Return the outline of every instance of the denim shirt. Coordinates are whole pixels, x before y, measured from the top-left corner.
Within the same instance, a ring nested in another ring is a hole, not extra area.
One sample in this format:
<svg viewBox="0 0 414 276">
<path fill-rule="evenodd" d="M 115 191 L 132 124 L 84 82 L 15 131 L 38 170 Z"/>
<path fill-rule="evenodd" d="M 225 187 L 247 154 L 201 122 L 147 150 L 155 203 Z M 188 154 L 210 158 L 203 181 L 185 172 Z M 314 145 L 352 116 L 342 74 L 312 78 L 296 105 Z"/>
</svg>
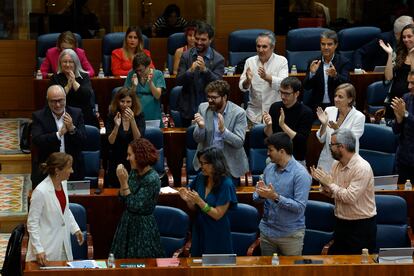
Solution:
<svg viewBox="0 0 414 276">
<path fill-rule="evenodd" d="M 277 202 L 270 199 L 265 199 L 260 197 L 257 192 L 253 192 L 253 200 L 257 202 L 264 201 L 264 214 L 259 226 L 261 233 L 268 237 L 275 238 L 285 237 L 298 230 L 305 228 L 305 219 L 304 215 L 311 184 L 311 177 L 304 166 L 297 161 L 292 156 L 284 169 L 279 170 L 277 165 L 273 163 L 268 164 L 264 171 L 264 181 L 266 185 L 272 184 L 274 189 L 280 196 Z"/>
</svg>

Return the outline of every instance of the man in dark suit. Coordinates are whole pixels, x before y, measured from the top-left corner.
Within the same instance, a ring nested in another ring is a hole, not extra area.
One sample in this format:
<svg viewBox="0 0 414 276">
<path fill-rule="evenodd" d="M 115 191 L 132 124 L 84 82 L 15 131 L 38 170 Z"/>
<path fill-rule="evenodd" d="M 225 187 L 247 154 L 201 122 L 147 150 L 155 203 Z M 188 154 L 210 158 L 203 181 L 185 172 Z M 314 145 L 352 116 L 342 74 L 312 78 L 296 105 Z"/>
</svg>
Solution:
<svg viewBox="0 0 414 276">
<path fill-rule="evenodd" d="M 69 180 L 80 180 L 84 178 L 84 162 L 81 154 L 82 146 L 86 139 L 86 133 L 81 109 L 72 107 L 66 106 L 66 94 L 63 88 L 59 85 L 51 85 L 47 91 L 47 98 L 48 106 L 40 110 L 36 111 L 32 114 L 33 123 L 32 124 L 32 173 L 31 177 L 33 190 L 46 176 L 39 170 L 39 165 L 45 161 L 52 152 L 65 152 L 73 156 L 73 172 Z"/>
<path fill-rule="evenodd" d="M 334 104 L 334 92 L 337 86 L 343 83 L 349 82 L 349 73 L 352 69 L 352 64 L 347 58 L 336 53 L 335 52 L 338 45 L 338 38 L 336 32 L 331 30 L 329 30 L 322 33 L 320 39 L 321 53 L 322 53 L 321 57 L 317 57 L 310 61 L 304 82 L 304 90 L 312 90 L 311 102 L 308 104 L 316 115 L 316 107 L 320 106 L 324 108 Z"/>
<path fill-rule="evenodd" d="M 183 124 L 186 127 L 190 125 L 200 103 L 206 102 L 205 87 L 211 82 L 215 80 L 222 79 L 224 72 L 224 57 L 216 51 L 210 46 L 214 35 L 214 29 L 208 24 L 201 21 L 197 23 L 195 37 L 195 47 L 183 53 L 180 62 L 176 81 L 178 86 L 179 85 L 183 86 L 182 91 L 178 99 L 177 106 L 180 113 Z"/>
<path fill-rule="evenodd" d="M 394 27 L 393 31 L 384 32 L 378 35 L 378 37 L 374 39 L 354 52 L 354 60 L 355 68 L 360 68 L 366 71 L 371 71 L 377 66 L 385 66 L 387 61 L 388 55 L 379 45 L 379 40 L 383 40 L 385 44 L 389 43 L 395 52 L 397 45 L 400 38 L 401 32 L 406 25 L 413 24 L 413 17 L 404 15 L 396 19 L 394 23 Z"/>
</svg>

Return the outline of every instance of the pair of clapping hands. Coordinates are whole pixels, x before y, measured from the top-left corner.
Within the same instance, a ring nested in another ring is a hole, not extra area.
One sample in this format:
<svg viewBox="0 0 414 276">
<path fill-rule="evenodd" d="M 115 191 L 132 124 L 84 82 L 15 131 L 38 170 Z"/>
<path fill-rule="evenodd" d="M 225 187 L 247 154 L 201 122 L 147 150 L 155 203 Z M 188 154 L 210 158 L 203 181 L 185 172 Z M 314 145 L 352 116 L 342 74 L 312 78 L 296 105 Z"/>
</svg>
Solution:
<svg viewBox="0 0 414 276">
<path fill-rule="evenodd" d="M 134 117 L 134 113 L 130 107 L 127 107 L 122 113 L 118 111 L 114 118 L 114 122 L 117 127 L 119 127 L 121 123 L 122 119 L 121 121 L 122 116 L 123 116 L 125 120 L 130 121 L 130 122 L 135 120 Z"/>
<path fill-rule="evenodd" d="M 317 107 L 317 111 L 316 111 L 318 118 L 322 125 L 326 126 L 329 125 L 329 127 L 335 130 L 337 130 L 339 127 L 340 126 L 336 123 L 338 122 L 330 121 L 329 120 L 328 115 L 326 111 L 324 111 L 321 107 Z"/>
<path fill-rule="evenodd" d="M 205 128 L 205 121 L 201 114 L 200 113 L 196 113 L 194 116 L 194 122 L 197 123 L 198 127 L 202 129 Z M 217 113 L 218 121 L 218 128 L 221 133 L 223 133 L 225 130 L 224 118 L 222 114 L 221 113 Z"/>
<path fill-rule="evenodd" d="M 273 185 L 270 182 L 267 186 L 265 183 L 261 178 L 258 182 L 257 180 L 256 188 L 256 191 L 258 195 L 262 198 L 274 200 L 279 200 L 279 195 L 274 189 Z"/>
<path fill-rule="evenodd" d="M 69 113 L 65 112 L 63 116 L 63 124 L 59 131 L 58 130 L 60 138 L 68 132 L 73 132 L 75 128 L 72 118 Z"/>
<path fill-rule="evenodd" d="M 198 193 L 195 191 L 191 189 L 186 187 L 183 187 L 179 189 L 179 194 L 182 199 L 187 203 L 196 205 L 197 204 L 201 202 L 202 200 Z"/>
<path fill-rule="evenodd" d="M 144 75 L 140 76 L 141 82 L 144 83 L 151 82 L 153 78 L 153 75 L 154 73 L 152 68 L 148 68 L 143 74 Z M 131 80 L 133 84 L 133 85 L 138 86 L 138 81 L 139 83 L 138 76 L 136 73 L 134 73 Z"/>
</svg>

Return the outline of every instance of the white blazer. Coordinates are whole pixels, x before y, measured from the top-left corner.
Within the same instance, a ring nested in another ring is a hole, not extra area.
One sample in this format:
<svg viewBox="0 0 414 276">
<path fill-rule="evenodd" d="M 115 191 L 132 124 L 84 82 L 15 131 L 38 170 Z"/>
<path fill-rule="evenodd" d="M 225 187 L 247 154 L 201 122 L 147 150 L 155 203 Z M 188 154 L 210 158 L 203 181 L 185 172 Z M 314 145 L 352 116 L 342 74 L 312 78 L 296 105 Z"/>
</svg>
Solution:
<svg viewBox="0 0 414 276">
<path fill-rule="evenodd" d="M 55 194 L 55 188 L 49 175 L 35 188 L 32 194 L 27 224 L 29 235 L 28 249 L 26 257 L 26 261 L 31 261 L 36 260 L 36 254 L 45 252 L 47 261 L 59 261 L 64 250 L 69 261 L 73 260 L 71 247 L 70 234 L 73 234 L 80 229 L 73 216 L 69 208 L 69 204 L 66 181 L 62 181 L 62 185 L 66 199 L 66 206 L 63 215 L 60 204 Z"/>
<path fill-rule="evenodd" d="M 365 115 L 359 111 L 354 107 L 352 108 L 339 128 L 345 128 L 350 129 L 356 138 L 356 145 L 355 152 L 358 153 L 359 151 L 359 138 L 363 135 L 365 122 Z M 334 161 L 333 157 L 332 157 L 329 145 L 331 142 L 331 136 L 335 129 L 330 128 L 328 124 L 325 132 L 321 137 L 320 132 L 320 128 L 316 134 L 319 141 L 325 144 L 321 152 L 320 157 L 318 163 L 318 167 L 321 167 L 324 171 L 329 172 L 331 171 L 331 168 Z M 337 121 L 338 109 L 334 106 L 330 106 L 325 109 L 328 115 L 328 120 L 336 122 Z"/>
</svg>

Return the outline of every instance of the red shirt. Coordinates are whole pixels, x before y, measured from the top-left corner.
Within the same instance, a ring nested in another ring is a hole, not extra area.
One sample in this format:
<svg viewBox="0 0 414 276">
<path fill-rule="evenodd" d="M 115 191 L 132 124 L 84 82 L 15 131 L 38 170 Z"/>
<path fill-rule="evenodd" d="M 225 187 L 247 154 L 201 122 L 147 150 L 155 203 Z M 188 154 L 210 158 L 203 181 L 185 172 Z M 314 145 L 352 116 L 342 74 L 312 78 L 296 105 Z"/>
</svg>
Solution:
<svg viewBox="0 0 414 276">
<path fill-rule="evenodd" d="M 116 76 L 127 76 L 129 71 L 132 69 L 132 61 L 125 57 L 122 48 L 118 48 L 118 49 L 113 50 L 112 54 L 111 63 L 111 70 L 113 75 Z M 151 54 L 149 53 L 151 52 L 146 49 L 142 49 L 144 53 L 151 58 Z M 151 60 L 150 68 L 154 68 L 154 64 Z"/>
<path fill-rule="evenodd" d="M 66 205 L 66 199 L 65 194 L 63 189 L 59 191 L 55 190 L 55 193 L 59 202 L 61 207 L 62 213 L 63 215 Z"/>
</svg>

